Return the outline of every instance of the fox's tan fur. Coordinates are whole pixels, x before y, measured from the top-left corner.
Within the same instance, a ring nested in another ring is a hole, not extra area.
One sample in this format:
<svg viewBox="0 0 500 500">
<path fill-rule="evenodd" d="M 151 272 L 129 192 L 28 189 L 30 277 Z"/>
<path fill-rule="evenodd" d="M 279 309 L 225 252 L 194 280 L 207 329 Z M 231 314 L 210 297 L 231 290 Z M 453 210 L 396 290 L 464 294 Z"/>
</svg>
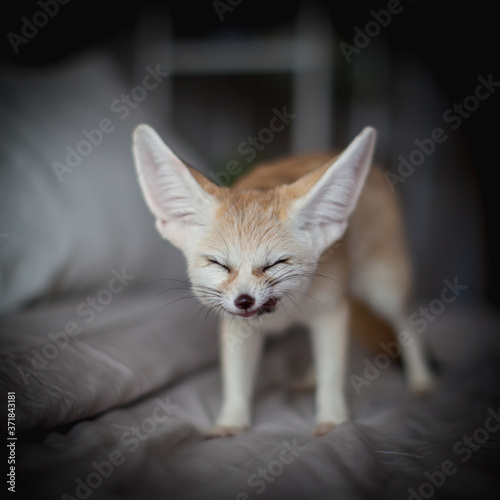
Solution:
<svg viewBox="0 0 500 500">
<path fill-rule="evenodd" d="M 140 182 L 161 234 L 184 251 L 195 292 L 203 302 L 224 312 L 221 326 L 222 366 L 224 401 L 217 423 L 211 432 L 211 436 L 227 436 L 247 428 L 250 423 L 250 400 L 264 331 L 282 329 L 291 321 L 303 321 L 310 326 L 318 381 L 316 434 L 323 435 L 348 416 L 343 393 L 350 296 L 363 303 L 396 332 L 405 331 L 411 341 L 401 349 L 410 388 L 416 392 L 428 392 L 433 382 L 424 358 L 421 342 L 408 325 L 407 302 L 411 287 L 410 265 L 398 202 L 386 185 L 381 169 L 370 166 L 375 134 L 368 128 L 336 159 L 331 154 L 293 157 L 259 165 L 229 188 L 217 186 L 197 171 L 183 164 L 161 141 L 151 129 L 141 125 L 136 133 L 135 152 Z M 388 334 L 388 327 L 375 323 L 369 343 L 376 348 L 383 340 L 377 333 Z"/>
<path fill-rule="evenodd" d="M 346 267 L 343 275 L 344 279 L 357 271 L 362 274 L 365 267 L 376 261 L 391 268 L 397 280 L 402 302 L 408 302 L 411 289 L 411 269 L 399 202 L 395 194 L 387 188 L 382 169 L 374 164 L 368 176 L 345 235 L 335 247 L 328 249 L 320 260 L 319 272 L 324 274 L 330 261 L 337 260 L 342 261 Z M 260 163 L 236 181 L 232 186 L 232 191 L 250 190 L 258 203 L 262 203 L 262 190 L 273 190 L 281 186 L 290 184 L 314 169 L 316 174 L 311 178 L 316 180 L 330 164 L 336 153 L 289 157 L 270 162 Z M 395 340 L 396 333 L 387 320 L 373 313 L 366 303 L 351 296 L 351 329 L 364 346 L 373 352 L 379 352 L 381 344 L 387 344 Z M 304 184 L 304 192 L 311 187 Z"/>
</svg>

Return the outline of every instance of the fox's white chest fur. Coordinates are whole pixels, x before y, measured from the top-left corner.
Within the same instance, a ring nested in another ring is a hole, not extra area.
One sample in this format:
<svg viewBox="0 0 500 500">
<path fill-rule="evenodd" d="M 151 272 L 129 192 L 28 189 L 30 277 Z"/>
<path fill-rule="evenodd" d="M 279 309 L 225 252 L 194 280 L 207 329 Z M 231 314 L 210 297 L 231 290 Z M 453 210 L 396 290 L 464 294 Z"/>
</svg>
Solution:
<svg viewBox="0 0 500 500">
<path fill-rule="evenodd" d="M 409 326 L 405 309 L 410 286 L 410 268 L 397 204 L 378 169 L 371 167 L 376 131 L 367 127 L 338 158 L 322 155 L 287 159 L 260 166 L 231 188 L 218 187 L 175 156 L 150 127 L 141 124 L 134 133 L 134 153 L 141 187 L 160 234 L 182 250 L 186 258 L 193 292 L 207 306 L 221 313 L 221 355 L 224 404 L 210 436 L 227 436 L 246 429 L 250 425 L 252 391 L 265 332 L 281 332 L 293 322 L 304 322 L 310 330 L 316 378 L 316 435 L 323 435 L 348 417 L 344 393 L 345 366 L 349 327 L 349 294 L 359 297 L 399 332 L 404 331 L 412 340 L 401 346 L 409 385 L 414 392 L 426 392 L 432 387 L 432 377 L 424 358 L 421 341 Z"/>
</svg>

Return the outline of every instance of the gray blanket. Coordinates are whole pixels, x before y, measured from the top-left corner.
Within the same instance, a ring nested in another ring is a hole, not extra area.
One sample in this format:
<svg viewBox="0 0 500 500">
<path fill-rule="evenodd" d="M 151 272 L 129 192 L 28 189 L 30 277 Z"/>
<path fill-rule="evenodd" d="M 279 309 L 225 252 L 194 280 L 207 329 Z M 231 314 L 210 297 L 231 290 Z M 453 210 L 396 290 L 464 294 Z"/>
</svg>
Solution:
<svg viewBox="0 0 500 500">
<path fill-rule="evenodd" d="M 1 369 L 2 389 L 15 392 L 16 412 L 16 488 L 37 498 L 155 499 L 174 498 L 241 499 L 256 498 L 357 498 L 482 498 L 500 488 L 500 390 L 498 383 L 500 353 L 499 318 L 485 311 L 454 310 L 438 318 L 425 333 L 440 360 L 441 372 L 436 393 L 423 401 L 407 396 L 401 371 L 396 362 L 384 363 L 353 342 L 346 386 L 353 418 L 320 439 L 310 435 L 314 425 L 312 394 L 293 392 L 292 385 L 305 371 L 309 358 L 307 333 L 298 328 L 269 343 L 261 367 L 255 400 L 254 425 L 251 430 L 233 438 L 205 440 L 202 433 L 212 424 L 220 403 L 220 383 L 217 358 L 217 338 L 213 322 L 193 313 L 194 305 L 166 305 L 147 294 L 120 298 L 75 337 L 53 336 L 53 342 L 46 334 L 53 326 L 75 320 L 75 303 L 2 318 L 0 325 L 3 347 Z M 25 432 L 36 428 L 48 431 Z M 32 342 L 37 331 L 39 342 Z"/>
<path fill-rule="evenodd" d="M 142 120 L 158 127 L 172 148 L 190 163 L 202 166 L 174 132 L 163 129 L 154 107 L 154 92 L 125 118 L 113 112 L 113 103 L 141 81 L 145 67 L 134 82 L 124 80 L 111 59 L 101 53 L 52 70 L 2 74 L 0 81 L 1 136 L 0 141 L 0 410 L 5 430 L 3 459 L 10 473 L 2 488 L 14 488 L 18 498 L 116 500 L 308 498 L 369 499 L 489 499 L 500 492 L 500 345 L 498 313 L 479 307 L 465 308 L 461 297 L 451 304 L 434 303 L 436 313 L 422 328 L 441 367 L 437 391 L 428 399 L 416 400 L 408 397 L 399 365 L 390 356 L 376 358 L 353 340 L 346 382 L 352 418 L 322 438 L 311 437 L 314 421 L 313 394 L 293 391 L 292 384 L 306 372 L 310 358 L 307 333 L 297 328 L 267 344 L 255 396 L 253 428 L 233 438 L 205 440 L 202 433 L 213 423 L 221 402 L 216 321 L 188 297 L 181 254 L 160 239 L 142 199 L 133 170 L 130 143 L 132 129 Z M 105 118 L 107 132 L 87 156 L 67 171 L 53 164 L 68 162 L 68 150 L 85 152 L 87 136 Z M 429 300 L 416 303 L 423 306 L 439 298 L 439 287 Z M 434 275 L 437 285 L 454 274 Z"/>
</svg>

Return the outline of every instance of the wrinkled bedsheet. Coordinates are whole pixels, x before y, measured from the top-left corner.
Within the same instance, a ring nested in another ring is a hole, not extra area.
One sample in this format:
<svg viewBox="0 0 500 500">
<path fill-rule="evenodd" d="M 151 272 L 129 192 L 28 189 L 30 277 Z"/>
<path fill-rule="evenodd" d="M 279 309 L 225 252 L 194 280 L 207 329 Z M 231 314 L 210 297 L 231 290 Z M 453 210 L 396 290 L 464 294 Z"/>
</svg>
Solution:
<svg viewBox="0 0 500 500">
<path fill-rule="evenodd" d="M 346 384 L 353 418 L 322 438 L 312 437 L 314 414 L 312 392 L 293 392 L 292 385 L 307 369 L 310 358 L 307 333 L 299 327 L 267 342 L 255 394 L 254 428 L 236 437 L 207 440 L 202 435 L 215 418 L 220 402 L 220 382 L 217 358 L 218 344 L 215 319 L 190 301 L 170 300 L 156 293 L 122 294 L 91 318 L 77 313 L 78 299 L 57 305 L 41 305 L 29 311 L 0 317 L 2 405 L 7 403 L 7 390 L 15 393 L 16 410 L 15 485 L 18 498 L 55 499 L 233 499 L 280 498 L 287 499 L 328 498 L 348 499 L 491 498 L 500 492 L 500 318 L 489 310 L 463 309 L 454 304 L 427 326 L 424 333 L 441 368 L 435 393 L 427 399 L 416 400 L 406 395 L 400 366 L 387 356 L 376 358 L 353 340 Z"/>
</svg>

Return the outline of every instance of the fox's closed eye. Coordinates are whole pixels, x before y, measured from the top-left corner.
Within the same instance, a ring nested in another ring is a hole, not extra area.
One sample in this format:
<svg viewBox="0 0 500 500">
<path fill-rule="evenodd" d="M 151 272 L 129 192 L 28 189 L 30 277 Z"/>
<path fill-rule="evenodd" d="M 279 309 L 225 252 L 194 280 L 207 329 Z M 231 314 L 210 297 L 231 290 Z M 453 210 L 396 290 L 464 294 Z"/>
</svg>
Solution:
<svg viewBox="0 0 500 500">
<path fill-rule="evenodd" d="M 287 258 L 283 258 L 278 260 L 273 263 L 266 265 L 263 269 L 264 272 L 280 264 L 287 263 L 289 259 Z"/>
<path fill-rule="evenodd" d="M 231 270 L 229 267 L 224 264 L 221 263 L 215 259 L 211 258 L 207 258 L 208 262 L 217 266 L 218 266 L 223 269 L 229 273 Z"/>
</svg>

